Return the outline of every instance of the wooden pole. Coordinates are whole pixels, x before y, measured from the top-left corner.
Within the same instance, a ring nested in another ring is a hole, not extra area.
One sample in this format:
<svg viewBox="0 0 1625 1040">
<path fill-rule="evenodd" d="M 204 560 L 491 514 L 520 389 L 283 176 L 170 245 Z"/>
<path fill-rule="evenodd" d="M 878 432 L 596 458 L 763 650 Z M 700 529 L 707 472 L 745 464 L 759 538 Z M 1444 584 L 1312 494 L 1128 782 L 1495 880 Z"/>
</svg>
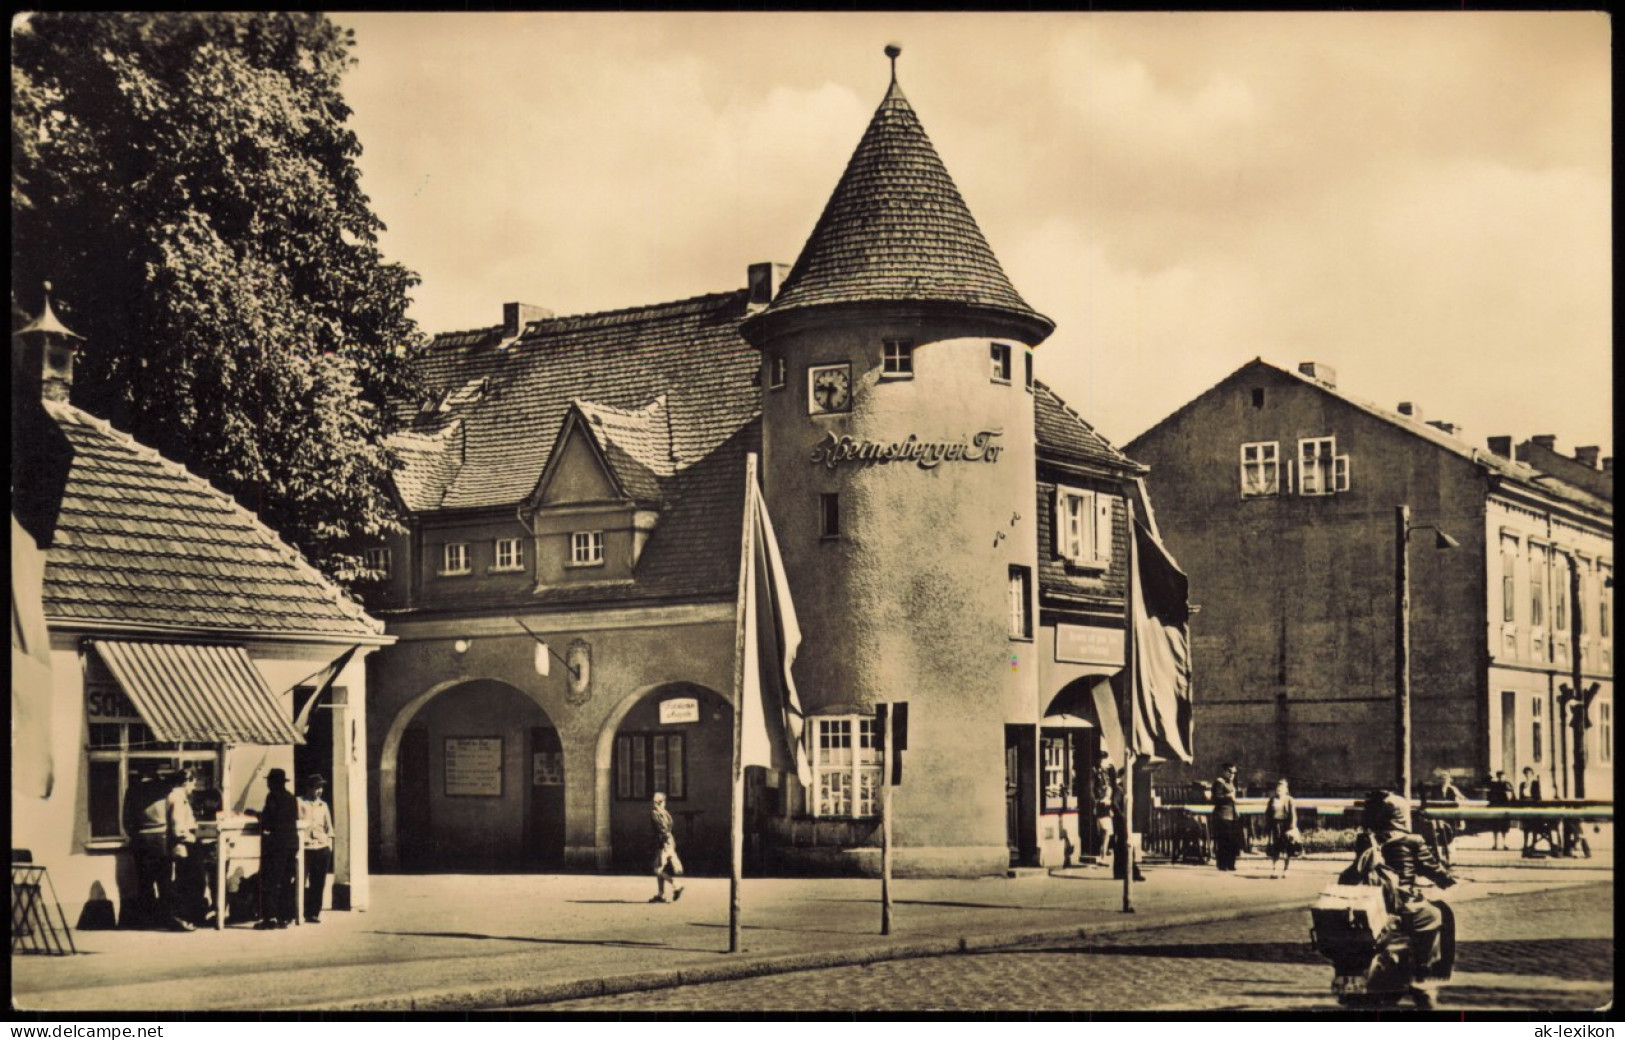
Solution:
<svg viewBox="0 0 1625 1040">
<path fill-rule="evenodd" d="M 1124 745 L 1122 778 L 1123 794 L 1123 822 L 1119 838 L 1121 845 L 1120 865 L 1123 870 L 1123 889 L 1122 912 L 1135 913 L 1132 898 L 1132 880 L 1135 870 L 1133 842 L 1133 794 L 1132 773 L 1134 725 L 1137 674 L 1135 616 L 1135 585 L 1137 580 L 1136 523 L 1134 501 L 1129 496 L 1125 500 L 1128 525 L 1129 580 L 1125 583 L 1125 692 L 1122 724 Z"/>
<path fill-rule="evenodd" d="M 1396 592 L 1397 598 L 1396 621 L 1395 687 L 1396 691 L 1395 726 L 1396 779 L 1400 795 L 1409 801 L 1412 792 L 1411 759 L 1411 738 L 1410 615 L 1411 603 L 1409 582 L 1408 543 L 1410 528 L 1410 507 L 1405 504 L 1396 507 Z"/>
<path fill-rule="evenodd" d="M 746 709 L 745 671 L 747 618 L 746 613 L 753 577 L 754 548 L 753 544 L 757 475 L 757 454 L 749 453 L 746 457 L 746 483 L 739 569 L 739 586 L 736 604 L 736 631 L 734 677 L 734 715 L 730 820 L 731 863 L 730 868 L 729 939 L 728 953 L 741 951 L 741 894 L 743 843 L 744 768 L 742 761 L 743 714 Z"/>
<path fill-rule="evenodd" d="M 1578 555 L 1571 551 L 1567 556 L 1569 573 L 1571 634 L 1570 643 L 1571 680 L 1571 703 L 1573 735 L 1572 769 L 1573 775 L 1573 798 L 1582 799 L 1586 798 L 1585 775 L 1587 759 L 1585 731 L 1587 700 L 1583 685 L 1583 665 L 1582 648 L 1583 622 L 1581 594 L 1581 580 Z M 1561 719 L 1553 719 L 1554 730 Z"/>
<path fill-rule="evenodd" d="M 883 729 L 881 828 L 882 842 L 882 873 L 881 884 L 882 906 L 881 935 L 892 934 L 893 907 L 891 885 L 893 864 L 892 841 L 892 763 L 896 750 L 894 744 L 894 705 L 888 704 Z"/>
</svg>

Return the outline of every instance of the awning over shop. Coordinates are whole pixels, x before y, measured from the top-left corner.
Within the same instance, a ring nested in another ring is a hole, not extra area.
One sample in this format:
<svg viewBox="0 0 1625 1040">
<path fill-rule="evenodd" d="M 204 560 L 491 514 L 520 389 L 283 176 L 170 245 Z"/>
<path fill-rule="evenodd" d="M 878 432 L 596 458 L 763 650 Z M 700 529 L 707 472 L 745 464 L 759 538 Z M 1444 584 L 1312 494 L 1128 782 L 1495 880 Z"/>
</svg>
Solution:
<svg viewBox="0 0 1625 1040">
<path fill-rule="evenodd" d="M 259 745 L 304 744 L 302 738 L 244 648 L 233 646 L 105 640 L 90 641 L 158 740 Z"/>
</svg>

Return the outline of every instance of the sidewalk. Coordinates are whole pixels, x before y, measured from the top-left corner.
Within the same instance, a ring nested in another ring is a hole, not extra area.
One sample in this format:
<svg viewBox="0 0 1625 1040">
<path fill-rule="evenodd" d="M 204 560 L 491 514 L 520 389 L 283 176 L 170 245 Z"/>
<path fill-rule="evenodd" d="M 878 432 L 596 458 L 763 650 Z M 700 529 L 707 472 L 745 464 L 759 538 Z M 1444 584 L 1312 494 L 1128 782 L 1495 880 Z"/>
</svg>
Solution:
<svg viewBox="0 0 1625 1040">
<path fill-rule="evenodd" d="M 395 1011 L 500 1008 L 712 980 L 988 948 L 1020 942 L 1174 926 L 1305 907 L 1345 864 L 1344 855 L 1297 860 L 1287 878 L 1270 880 L 1268 860 L 1248 856 L 1234 875 L 1199 866 L 1149 864 L 1149 881 L 1132 889 L 1136 913 L 1122 913 L 1122 886 L 1101 866 L 1010 878 L 894 881 L 894 935 L 880 936 L 879 880 L 747 878 L 742 886 L 744 951 L 728 954 L 728 880 L 694 877 L 678 903 L 652 906 L 653 878 L 615 875 L 383 875 L 372 878 L 373 908 L 367 912 L 327 912 L 321 924 L 264 933 L 248 927 L 190 933 L 116 931 L 75 933 L 78 957 L 13 956 L 13 1006 L 33 1010 L 189 1011 L 302 1009 Z M 1452 901 L 1612 879 L 1612 849 L 1600 848 L 1592 860 L 1523 860 L 1514 853 L 1488 851 L 1488 838 L 1464 841 L 1457 858 L 1466 881 L 1452 890 Z"/>
</svg>

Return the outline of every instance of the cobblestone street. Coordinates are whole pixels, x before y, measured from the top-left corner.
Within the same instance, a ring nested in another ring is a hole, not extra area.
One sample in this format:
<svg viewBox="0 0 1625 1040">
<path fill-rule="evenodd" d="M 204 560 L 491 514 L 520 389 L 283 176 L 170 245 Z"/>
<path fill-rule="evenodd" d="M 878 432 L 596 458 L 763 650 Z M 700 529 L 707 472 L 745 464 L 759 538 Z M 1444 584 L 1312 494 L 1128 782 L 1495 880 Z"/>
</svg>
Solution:
<svg viewBox="0 0 1625 1040">
<path fill-rule="evenodd" d="M 910 960 L 694 986 L 547 1005 L 546 1011 L 846 1011 L 1127 1010 L 1333 1009 L 1330 965 L 1308 947 L 1308 913 L 1294 910 L 1251 919 L 1108 937 L 1101 941 L 1043 945 L 989 953 Z M 1613 997 L 1613 889 L 1606 883 L 1524 894 L 1492 895 L 1457 905 L 1459 946 L 1455 980 L 1440 992 L 1439 1006 L 1452 1011 L 1592 1010 Z"/>
</svg>

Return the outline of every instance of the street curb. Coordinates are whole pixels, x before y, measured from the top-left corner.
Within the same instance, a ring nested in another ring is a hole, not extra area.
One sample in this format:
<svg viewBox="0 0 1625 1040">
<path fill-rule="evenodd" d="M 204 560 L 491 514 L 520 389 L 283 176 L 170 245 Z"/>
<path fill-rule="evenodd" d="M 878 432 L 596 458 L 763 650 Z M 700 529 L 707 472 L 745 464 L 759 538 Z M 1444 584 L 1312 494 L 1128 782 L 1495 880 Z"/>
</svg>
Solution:
<svg viewBox="0 0 1625 1040">
<path fill-rule="evenodd" d="M 989 952 L 1030 943 L 1066 941 L 1242 919 L 1308 907 L 1303 898 L 1231 909 L 1200 910 L 1136 919 L 1125 913 L 1120 919 L 1018 932 L 988 932 L 819 952 L 718 961 L 682 968 L 531 985 L 491 984 L 291 1008 L 296 1011 L 363 1012 L 410 1012 L 492 1010 L 569 1001 L 798 972 L 958 954 Z"/>
</svg>

